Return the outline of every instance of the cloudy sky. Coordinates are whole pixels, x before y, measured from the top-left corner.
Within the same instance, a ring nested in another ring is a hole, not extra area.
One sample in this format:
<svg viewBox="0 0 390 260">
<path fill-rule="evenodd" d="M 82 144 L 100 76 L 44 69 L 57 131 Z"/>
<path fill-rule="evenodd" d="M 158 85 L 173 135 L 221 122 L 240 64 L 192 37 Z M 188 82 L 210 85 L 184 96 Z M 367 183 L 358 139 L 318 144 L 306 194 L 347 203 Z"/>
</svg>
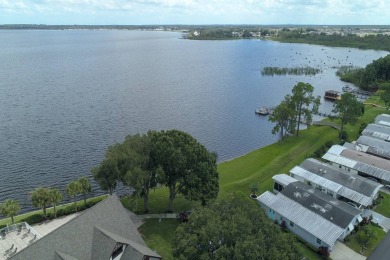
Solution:
<svg viewBox="0 0 390 260">
<path fill-rule="evenodd" d="M 126 24 L 130 25 L 147 24 L 343 24 L 354 25 L 367 24 L 390 25 L 390 0 L 0 0 L 0 24 Z"/>
</svg>

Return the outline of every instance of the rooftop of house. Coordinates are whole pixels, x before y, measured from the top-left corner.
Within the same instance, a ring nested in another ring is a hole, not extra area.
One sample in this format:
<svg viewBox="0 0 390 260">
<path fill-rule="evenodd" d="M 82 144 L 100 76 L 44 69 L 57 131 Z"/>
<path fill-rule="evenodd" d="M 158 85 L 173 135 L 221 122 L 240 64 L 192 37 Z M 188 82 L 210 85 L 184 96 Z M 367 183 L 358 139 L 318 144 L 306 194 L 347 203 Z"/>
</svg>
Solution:
<svg viewBox="0 0 390 260">
<path fill-rule="evenodd" d="M 361 213 L 360 210 L 357 209 L 318 190 L 304 183 L 300 182 L 295 182 L 290 184 L 280 192 L 286 197 L 297 202 L 304 207 L 314 212 L 322 217 L 327 220 L 340 227 L 344 229 L 348 227 L 353 219 Z"/>
<path fill-rule="evenodd" d="M 362 135 L 357 139 L 355 149 L 358 148 L 357 151 L 360 148 L 365 152 L 385 158 L 389 159 L 390 157 L 390 142 L 372 137 Z"/>
<path fill-rule="evenodd" d="M 362 135 L 368 136 L 376 138 L 387 141 L 390 141 L 390 127 L 377 124 L 368 124 L 366 128 L 362 131 Z"/>
<path fill-rule="evenodd" d="M 378 115 L 375 119 L 375 123 L 377 124 L 384 125 L 390 125 L 390 115 L 388 114 L 380 114 L 382 115 Z"/>
<path fill-rule="evenodd" d="M 329 161 L 351 168 L 358 171 L 386 181 L 390 181 L 390 162 L 389 160 L 372 155 L 345 147 L 338 145 L 333 145 L 328 151 L 322 158 Z"/>
<path fill-rule="evenodd" d="M 43 260 L 62 259 L 94 259 L 98 260 L 103 259 L 109 259 L 114 250 L 120 245 L 126 246 L 122 256 L 132 257 L 127 259 L 142 259 L 146 256 L 161 258 L 159 255 L 147 247 L 132 220 L 129 213 L 121 204 L 117 196 L 113 195 L 103 201 L 97 204 L 93 207 L 81 213 L 77 216 L 61 226 L 50 232 L 46 235 L 12 256 L 11 259 L 39 259 Z"/>
<path fill-rule="evenodd" d="M 274 175 L 272 178 L 275 182 L 279 182 L 277 183 L 284 185 L 282 186 L 287 186 L 288 184 L 298 181 L 298 180 L 286 174 L 276 174 L 278 175 Z"/>
<path fill-rule="evenodd" d="M 307 232 L 320 239 L 330 246 L 333 246 L 335 242 L 343 233 L 345 229 L 338 226 L 324 218 L 320 215 L 308 209 L 299 203 L 285 196 L 281 192 L 276 195 L 268 191 L 266 191 L 256 199 L 262 204 L 273 210 L 279 214 L 284 218 L 294 223 Z M 290 225 L 287 222 L 286 225 Z"/>
<path fill-rule="evenodd" d="M 362 177 L 356 175 L 352 176 L 349 174 L 339 169 L 315 159 L 309 158 L 300 164 L 300 167 L 312 173 L 325 179 L 329 180 L 342 186 L 362 194 L 368 197 L 373 196 L 383 185 L 373 182 Z M 317 180 L 320 181 L 324 180 Z"/>
</svg>

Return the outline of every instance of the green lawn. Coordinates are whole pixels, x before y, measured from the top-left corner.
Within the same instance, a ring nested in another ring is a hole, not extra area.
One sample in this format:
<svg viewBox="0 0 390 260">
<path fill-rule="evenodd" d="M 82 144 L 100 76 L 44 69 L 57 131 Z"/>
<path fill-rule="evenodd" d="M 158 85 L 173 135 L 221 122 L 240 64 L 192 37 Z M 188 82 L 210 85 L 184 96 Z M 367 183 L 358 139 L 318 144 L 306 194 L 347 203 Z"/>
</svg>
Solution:
<svg viewBox="0 0 390 260">
<path fill-rule="evenodd" d="M 376 237 L 371 239 L 368 244 L 366 249 L 364 250 L 363 255 L 368 256 L 370 255 L 383 238 L 386 234 L 386 232 L 380 227 L 370 224 L 369 227 L 370 228 L 374 230 L 376 234 Z M 361 252 L 361 245 L 357 239 L 359 232 L 363 232 L 361 227 L 358 232 L 358 233 L 351 235 L 346 238 L 350 240 L 347 242 L 345 242 L 345 244 L 356 252 L 359 253 Z"/>
<path fill-rule="evenodd" d="M 382 192 L 379 193 L 383 196 L 381 203 L 382 204 L 377 205 L 374 209 L 374 211 L 387 217 L 390 217 L 390 195 L 386 193 Z"/>
<path fill-rule="evenodd" d="M 171 242 L 173 238 L 176 229 L 179 223 L 176 219 L 161 219 L 161 221 L 158 219 L 146 219 L 144 224 L 140 227 L 139 231 L 145 240 L 148 246 L 154 250 L 163 257 L 164 260 L 169 260 L 173 259 L 171 248 Z"/>
<path fill-rule="evenodd" d="M 299 137 L 291 136 L 284 140 L 251 152 L 243 156 L 230 161 L 225 162 L 218 164 L 218 171 L 220 175 L 220 188 L 218 199 L 228 196 L 234 193 L 239 193 L 250 196 L 250 186 L 255 183 L 258 183 L 260 188 L 259 194 L 267 190 L 272 191 L 272 176 L 281 173 L 287 173 L 291 168 L 300 163 L 317 149 L 328 141 L 338 144 L 338 131 L 332 128 L 325 126 L 312 126 L 307 130 L 301 131 Z M 345 129 L 348 133 L 349 141 L 357 140 L 359 134 L 359 128 L 361 123 L 372 123 L 377 115 L 386 112 L 386 110 L 370 105 L 365 105 L 365 115 L 353 126 L 346 124 Z M 155 226 L 154 222 L 147 222 L 141 227 L 152 232 L 144 232 L 146 242 L 150 247 L 159 251 L 157 248 L 164 248 L 168 253 L 171 250 L 169 240 L 173 236 L 170 233 L 165 239 L 161 238 L 164 243 L 164 247 L 159 244 L 160 240 L 153 237 L 154 233 L 164 236 Z M 160 188 L 150 193 L 150 208 L 153 213 L 158 212 L 164 212 L 168 204 L 168 190 L 165 188 Z M 199 204 L 187 201 L 183 198 L 177 198 L 174 202 L 174 207 L 176 212 L 187 210 Z M 319 259 L 318 255 L 302 243 L 299 243 L 301 250 L 307 259 Z M 373 98 L 366 101 L 368 103 L 379 103 L 375 95 Z M 137 209 L 142 211 L 142 202 L 139 202 Z"/>
</svg>

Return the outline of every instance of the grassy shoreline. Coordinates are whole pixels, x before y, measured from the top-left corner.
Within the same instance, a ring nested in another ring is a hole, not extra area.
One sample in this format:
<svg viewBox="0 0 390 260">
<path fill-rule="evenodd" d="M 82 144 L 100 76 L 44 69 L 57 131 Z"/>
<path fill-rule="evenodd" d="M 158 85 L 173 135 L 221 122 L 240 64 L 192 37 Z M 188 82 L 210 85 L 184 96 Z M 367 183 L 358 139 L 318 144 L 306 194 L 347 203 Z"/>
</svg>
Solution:
<svg viewBox="0 0 390 260">
<path fill-rule="evenodd" d="M 267 190 L 272 191 L 273 182 L 271 176 L 281 173 L 287 173 L 294 166 L 299 164 L 313 153 L 317 149 L 328 141 L 338 144 L 338 131 L 332 128 L 325 126 L 312 126 L 308 129 L 302 130 L 299 136 L 291 136 L 286 139 L 258 149 L 236 158 L 222 162 L 218 166 L 218 171 L 220 174 L 220 190 L 217 200 L 231 195 L 234 193 L 239 193 L 243 194 L 249 198 L 251 184 L 258 183 L 260 188 L 258 193 L 260 194 Z M 164 229 L 162 225 L 157 222 L 147 222 L 141 231 L 148 246 L 156 250 L 166 259 L 174 259 L 169 249 L 159 250 L 161 242 L 165 246 L 170 244 L 171 235 L 164 237 Z M 369 123 L 373 121 L 377 115 L 387 111 L 383 108 L 370 105 L 366 105 L 365 114 L 355 125 L 346 125 L 346 131 L 348 132 L 349 140 L 356 140 L 359 135 L 359 128 L 361 123 Z M 150 197 L 150 208 L 155 212 L 159 211 L 164 212 L 168 201 L 168 189 L 161 188 L 151 192 Z M 194 202 L 190 202 L 179 196 L 174 203 L 174 207 L 176 212 L 190 209 L 198 204 Z M 315 252 L 312 251 L 303 243 L 298 244 L 307 259 L 320 259 Z M 374 96 L 365 103 L 374 103 L 382 105 L 377 96 Z M 142 207 L 142 202 L 138 204 Z M 143 230 L 148 230 L 144 233 L 143 234 Z"/>
</svg>

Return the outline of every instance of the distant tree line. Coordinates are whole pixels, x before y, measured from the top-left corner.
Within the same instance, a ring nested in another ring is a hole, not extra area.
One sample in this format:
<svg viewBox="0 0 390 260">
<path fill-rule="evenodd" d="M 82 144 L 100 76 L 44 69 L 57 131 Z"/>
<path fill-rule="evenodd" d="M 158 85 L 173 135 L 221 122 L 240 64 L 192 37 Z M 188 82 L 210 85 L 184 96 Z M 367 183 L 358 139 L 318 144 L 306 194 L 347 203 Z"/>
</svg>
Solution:
<svg viewBox="0 0 390 260">
<path fill-rule="evenodd" d="M 354 84 L 360 88 L 364 90 L 373 91 L 380 89 L 385 89 L 390 88 L 390 55 L 378 59 L 369 64 L 364 68 L 359 68 L 351 66 L 344 66 L 340 67 L 336 73 L 343 81 L 350 82 Z"/>
<path fill-rule="evenodd" d="M 385 34 L 376 34 L 364 36 L 360 36 L 355 34 L 351 34 L 343 35 L 336 33 L 333 34 L 317 33 L 310 34 L 305 31 L 293 30 L 282 30 L 278 35 L 273 38 L 278 41 L 293 43 L 305 43 L 322 45 L 334 47 L 347 47 L 363 49 L 370 49 L 390 51 L 390 36 Z"/>
</svg>

